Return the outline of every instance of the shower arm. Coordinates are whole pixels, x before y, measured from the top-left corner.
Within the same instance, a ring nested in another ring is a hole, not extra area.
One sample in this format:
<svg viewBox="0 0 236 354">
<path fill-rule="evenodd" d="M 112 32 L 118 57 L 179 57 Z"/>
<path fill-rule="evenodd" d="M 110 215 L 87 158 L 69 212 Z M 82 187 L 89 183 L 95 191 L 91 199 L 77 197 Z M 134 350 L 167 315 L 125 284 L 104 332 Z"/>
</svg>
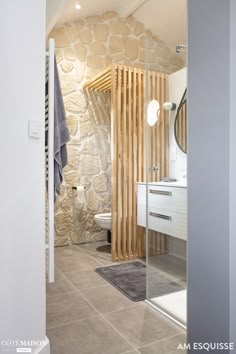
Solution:
<svg viewBox="0 0 236 354">
<path fill-rule="evenodd" d="M 178 44 L 177 46 L 176 44 L 176 52 L 179 53 L 184 49 L 187 49 L 187 45 Z"/>
</svg>

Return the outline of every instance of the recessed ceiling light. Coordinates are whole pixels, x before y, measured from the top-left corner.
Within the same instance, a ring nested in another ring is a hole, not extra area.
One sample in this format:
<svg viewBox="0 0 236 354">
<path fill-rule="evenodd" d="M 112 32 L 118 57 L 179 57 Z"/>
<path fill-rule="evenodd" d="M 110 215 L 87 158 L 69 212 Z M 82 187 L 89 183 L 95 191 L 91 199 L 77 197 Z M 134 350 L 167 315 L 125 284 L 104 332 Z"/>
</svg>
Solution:
<svg viewBox="0 0 236 354">
<path fill-rule="evenodd" d="M 81 8 L 80 4 L 77 3 L 75 6 L 75 8 L 76 10 L 80 10 Z"/>
</svg>

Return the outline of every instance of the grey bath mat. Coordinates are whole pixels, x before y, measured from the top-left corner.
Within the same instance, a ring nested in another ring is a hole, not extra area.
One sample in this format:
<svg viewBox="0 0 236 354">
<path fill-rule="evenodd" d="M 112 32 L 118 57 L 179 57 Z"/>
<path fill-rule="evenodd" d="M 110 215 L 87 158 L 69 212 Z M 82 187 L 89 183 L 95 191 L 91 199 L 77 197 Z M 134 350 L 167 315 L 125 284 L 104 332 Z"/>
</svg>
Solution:
<svg viewBox="0 0 236 354">
<path fill-rule="evenodd" d="M 146 266 L 140 262 L 136 261 L 122 264 L 103 267 L 97 268 L 96 271 L 100 275 L 115 287 L 130 299 L 133 301 L 141 301 L 146 299 Z M 153 271 L 149 273 L 149 293 L 151 297 L 155 297 L 167 294 L 178 291 L 183 289 L 183 287 L 167 278 L 162 273 L 157 270 L 153 270 Z"/>
</svg>

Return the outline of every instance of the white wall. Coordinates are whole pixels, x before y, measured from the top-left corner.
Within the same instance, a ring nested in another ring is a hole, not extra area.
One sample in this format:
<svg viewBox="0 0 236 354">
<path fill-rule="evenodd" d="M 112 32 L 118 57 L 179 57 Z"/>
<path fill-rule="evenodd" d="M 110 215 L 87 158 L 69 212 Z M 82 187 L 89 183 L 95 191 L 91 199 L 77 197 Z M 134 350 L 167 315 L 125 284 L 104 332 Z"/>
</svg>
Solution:
<svg viewBox="0 0 236 354">
<path fill-rule="evenodd" d="M 1 128 L 0 150 L 1 154 L 1 167 L 0 180 L 1 184 L 0 229 L 1 238 L 0 249 L 0 282 L 1 286 L 0 295 L 0 352 L 16 352 L 13 346 L 6 349 L 3 340 L 45 340 L 45 297 L 44 232 L 44 139 L 33 139 L 28 137 L 28 123 L 29 119 L 40 121 L 43 130 L 44 110 L 44 88 L 45 38 L 45 21 L 46 9 L 45 0 L 10 0 L 0 0 L 0 34 L 1 52 L 0 59 L 1 69 L 0 92 L 1 102 L 0 106 Z"/>
<path fill-rule="evenodd" d="M 182 176 L 187 174 L 187 155 L 180 150 L 177 144 L 175 139 L 174 128 L 175 119 L 177 110 L 174 111 L 170 111 L 169 124 L 169 175 L 179 180 L 180 180 L 184 177 Z M 170 75 L 169 76 L 169 101 L 177 104 L 177 109 L 178 107 L 183 95 L 187 85 L 187 72 L 186 67 Z M 169 253 L 182 259 L 186 259 L 186 241 L 178 239 L 173 237 L 169 237 Z"/>
<path fill-rule="evenodd" d="M 175 119 L 177 110 L 173 111 L 170 111 L 169 126 L 169 175 L 178 179 L 179 180 L 186 174 L 187 164 L 187 155 L 181 151 L 177 144 L 175 139 L 174 128 Z M 169 101 L 177 104 L 177 109 L 187 86 L 187 72 L 186 67 L 170 75 L 169 76 Z"/>
</svg>

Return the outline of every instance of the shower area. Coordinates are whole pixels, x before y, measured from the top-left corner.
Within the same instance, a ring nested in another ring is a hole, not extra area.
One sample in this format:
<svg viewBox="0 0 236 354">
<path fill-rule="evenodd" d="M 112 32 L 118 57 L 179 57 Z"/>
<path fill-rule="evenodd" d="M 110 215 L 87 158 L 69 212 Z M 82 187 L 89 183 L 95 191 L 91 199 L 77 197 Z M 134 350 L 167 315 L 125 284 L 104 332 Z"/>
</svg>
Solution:
<svg viewBox="0 0 236 354">
<path fill-rule="evenodd" d="M 139 258 L 146 266 L 146 301 L 156 308 L 170 316 L 183 325 L 186 324 L 186 202 L 187 187 L 186 180 L 177 173 L 178 168 L 173 172 L 173 162 L 177 166 L 179 153 L 182 159 L 180 170 L 187 169 L 184 163 L 187 147 L 187 117 L 186 88 L 178 87 L 178 95 L 171 87 L 173 81 L 179 85 L 178 76 L 168 75 L 164 67 L 161 73 L 160 68 L 160 63 L 157 64 L 158 52 L 151 39 L 147 39 L 146 44 L 145 69 L 118 64 L 113 64 L 93 77 L 84 84 L 83 89 L 88 100 L 102 93 L 109 94 L 111 106 L 111 187 L 112 202 L 111 214 L 112 218 L 111 227 L 111 257 L 113 262 L 130 261 Z M 183 87 L 184 80 L 179 82 Z"/>
<path fill-rule="evenodd" d="M 186 290 L 187 286 L 186 281 L 187 209 L 187 105 L 186 68 L 165 77 L 165 90 L 159 78 L 149 74 L 153 67 L 150 49 L 154 46 L 150 38 L 146 42 L 146 153 L 146 178 L 145 183 L 138 183 L 137 191 L 138 205 L 138 224 L 146 228 L 146 297 L 149 304 L 168 315 L 182 325 L 186 326 L 186 313 L 187 303 Z M 177 45 L 176 52 L 181 53 L 185 46 Z M 158 57 L 158 51 L 151 54 Z M 163 155 L 163 145 L 166 149 Z"/>
</svg>

